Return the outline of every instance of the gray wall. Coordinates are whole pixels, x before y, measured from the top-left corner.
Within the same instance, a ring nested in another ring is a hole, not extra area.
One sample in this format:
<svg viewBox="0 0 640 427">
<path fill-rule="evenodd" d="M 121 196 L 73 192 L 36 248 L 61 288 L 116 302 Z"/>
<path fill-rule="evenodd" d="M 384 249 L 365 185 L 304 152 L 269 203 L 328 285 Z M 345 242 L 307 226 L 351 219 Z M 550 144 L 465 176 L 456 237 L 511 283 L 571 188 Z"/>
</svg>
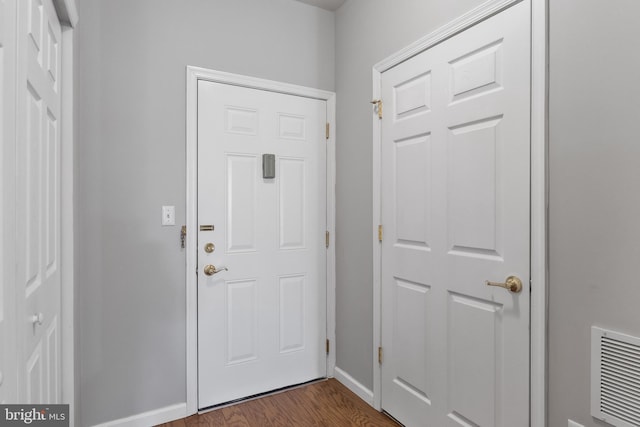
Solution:
<svg viewBox="0 0 640 427">
<path fill-rule="evenodd" d="M 595 325 L 640 336 L 640 286 L 638 280 L 638 268 L 640 257 L 640 143 L 638 136 L 640 113 L 640 57 L 638 53 L 640 4 L 635 0 L 604 1 L 600 0 L 550 0 L 550 285 L 549 328 L 549 427 L 566 426 L 568 417 L 586 426 L 605 425 L 591 419 L 589 406 L 590 380 L 590 326 Z"/>
<path fill-rule="evenodd" d="M 373 338 L 372 241 L 374 230 L 372 223 L 372 121 L 371 117 L 372 67 L 376 63 L 483 2 L 482 0 L 350 0 L 336 12 L 336 81 L 337 103 L 337 221 L 336 239 L 337 249 L 337 366 L 345 371 L 368 389 L 373 389 Z"/>
<path fill-rule="evenodd" d="M 89 426 L 185 401 L 185 253 L 179 246 L 179 225 L 185 223 L 185 66 L 193 65 L 334 91 L 334 14 L 290 0 L 83 0 L 79 2 L 78 98 L 77 197 L 77 266 L 80 385 L 80 425 Z M 177 226 L 160 227 L 161 205 L 176 205 Z"/>
</svg>

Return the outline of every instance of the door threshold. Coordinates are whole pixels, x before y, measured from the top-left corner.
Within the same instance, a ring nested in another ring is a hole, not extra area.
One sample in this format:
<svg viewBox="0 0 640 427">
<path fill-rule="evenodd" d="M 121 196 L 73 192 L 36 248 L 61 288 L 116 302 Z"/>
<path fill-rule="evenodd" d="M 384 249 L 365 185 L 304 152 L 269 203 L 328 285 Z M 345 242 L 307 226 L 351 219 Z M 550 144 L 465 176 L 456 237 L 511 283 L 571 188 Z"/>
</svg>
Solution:
<svg viewBox="0 0 640 427">
<path fill-rule="evenodd" d="M 210 406 L 205 408 L 199 409 L 197 413 L 199 414 L 203 414 L 238 404 L 278 394 L 306 386 L 312 384 L 323 382 L 328 380 L 327 376 L 322 378 L 314 379 L 309 381 L 288 386 L 253 395 Z"/>
</svg>

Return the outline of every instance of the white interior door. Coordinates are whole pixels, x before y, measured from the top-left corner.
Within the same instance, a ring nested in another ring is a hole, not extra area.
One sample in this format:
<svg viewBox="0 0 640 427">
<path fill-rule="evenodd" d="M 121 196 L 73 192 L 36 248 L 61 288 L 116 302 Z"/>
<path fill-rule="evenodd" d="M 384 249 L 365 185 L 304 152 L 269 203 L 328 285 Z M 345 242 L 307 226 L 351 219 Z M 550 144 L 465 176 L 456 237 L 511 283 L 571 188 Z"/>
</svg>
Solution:
<svg viewBox="0 0 640 427">
<path fill-rule="evenodd" d="M 326 102 L 313 99 L 211 82 L 198 81 L 198 359 L 199 408 L 203 408 L 326 376 L 325 338 L 326 334 L 326 144 L 325 136 Z M 275 178 L 263 178 L 263 154 L 275 154 Z"/>
<path fill-rule="evenodd" d="M 382 126 L 382 222 L 385 230 L 382 246 L 382 343 L 384 355 L 382 366 L 382 408 L 408 426 L 456 426 L 509 427 L 529 425 L 529 355 L 530 73 L 530 4 L 525 1 L 455 36 L 382 74 L 382 97 L 386 105 Z M 488 286 L 485 281 L 503 282 L 510 275 L 520 278 L 525 288 L 520 292 Z"/>
<path fill-rule="evenodd" d="M 17 87 L 16 220 L 16 272 L 17 328 L 22 358 L 18 372 L 19 401 L 26 403 L 59 403 L 61 398 L 60 299 L 60 118 L 61 106 L 60 83 L 60 51 L 61 29 L 52 0 L 18 0 L 18 62 Z"/>
</svg>

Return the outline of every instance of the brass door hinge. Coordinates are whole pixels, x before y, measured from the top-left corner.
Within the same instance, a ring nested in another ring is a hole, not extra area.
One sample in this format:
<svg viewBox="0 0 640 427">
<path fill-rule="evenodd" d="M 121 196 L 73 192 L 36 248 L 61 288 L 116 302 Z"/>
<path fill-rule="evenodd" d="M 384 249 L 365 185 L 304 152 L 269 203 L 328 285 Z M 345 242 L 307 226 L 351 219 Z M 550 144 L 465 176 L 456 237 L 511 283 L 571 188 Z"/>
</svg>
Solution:
<svg viewBox="0 0 640 427">
<path fill-rule="evenodd" d="M 384 226 L 380 225 L 378 227 L 378 238 L 379 242 L 382 242 L 383 240 L 383 227 Z"/>
<path fill-rule="evenodd" d="M 378 115 L 378 118 L 381 119 L 383 118 L 383 101 L 380 99 L 376 100 L 371 101 L 372 104 L 374 104 L 376 110 Z"/>
<path fill-rule="evenodd" d="M 326 139 L 328 140 L 330 137 L 330 123 L 327 122 L 326 125 Z"/>
<path fill-rule="evenodd" d="M 326 248 L 329 248 L 330 240 L 330 232 L 328 231 L 326 231 L 325 236 L 325 244 Z"/>
<path fill-rule="evenodd" d="M 381 364 L 382 364 L 383 360 L 383 351 L 382 347 L 378 347 L 378 363 Z"/>
<path fill-rule="evenodd" d="M 326 339 L 326 354 L 329 354 L 330 352 L 330 340 L 328 339 Z"/>
</svg>

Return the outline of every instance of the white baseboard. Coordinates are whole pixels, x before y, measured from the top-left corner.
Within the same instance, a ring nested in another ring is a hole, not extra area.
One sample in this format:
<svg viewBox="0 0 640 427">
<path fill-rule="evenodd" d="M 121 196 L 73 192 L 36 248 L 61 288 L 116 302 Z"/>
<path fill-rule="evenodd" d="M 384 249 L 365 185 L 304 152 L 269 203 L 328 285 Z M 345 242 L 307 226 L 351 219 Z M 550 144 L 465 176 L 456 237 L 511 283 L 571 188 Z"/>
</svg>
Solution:
<svg viewBox="0 0 640 427">
<path fill-rule="evenodd" d="M 350 390 L 367 403 L 371 406 L 373 406 L 373 392 L 360 383 L 343 370 L 336 366 L 334 372 L 334 378 L 344 385 Z"/>
<path fill-rule="evenodd" d="M 186 409 L 186 403 L 180 403 L 151 411 L 124 418 L 93 426 L 96 427 L 148 427 L 186 417 L 188 415 Z"/>
</svg>

